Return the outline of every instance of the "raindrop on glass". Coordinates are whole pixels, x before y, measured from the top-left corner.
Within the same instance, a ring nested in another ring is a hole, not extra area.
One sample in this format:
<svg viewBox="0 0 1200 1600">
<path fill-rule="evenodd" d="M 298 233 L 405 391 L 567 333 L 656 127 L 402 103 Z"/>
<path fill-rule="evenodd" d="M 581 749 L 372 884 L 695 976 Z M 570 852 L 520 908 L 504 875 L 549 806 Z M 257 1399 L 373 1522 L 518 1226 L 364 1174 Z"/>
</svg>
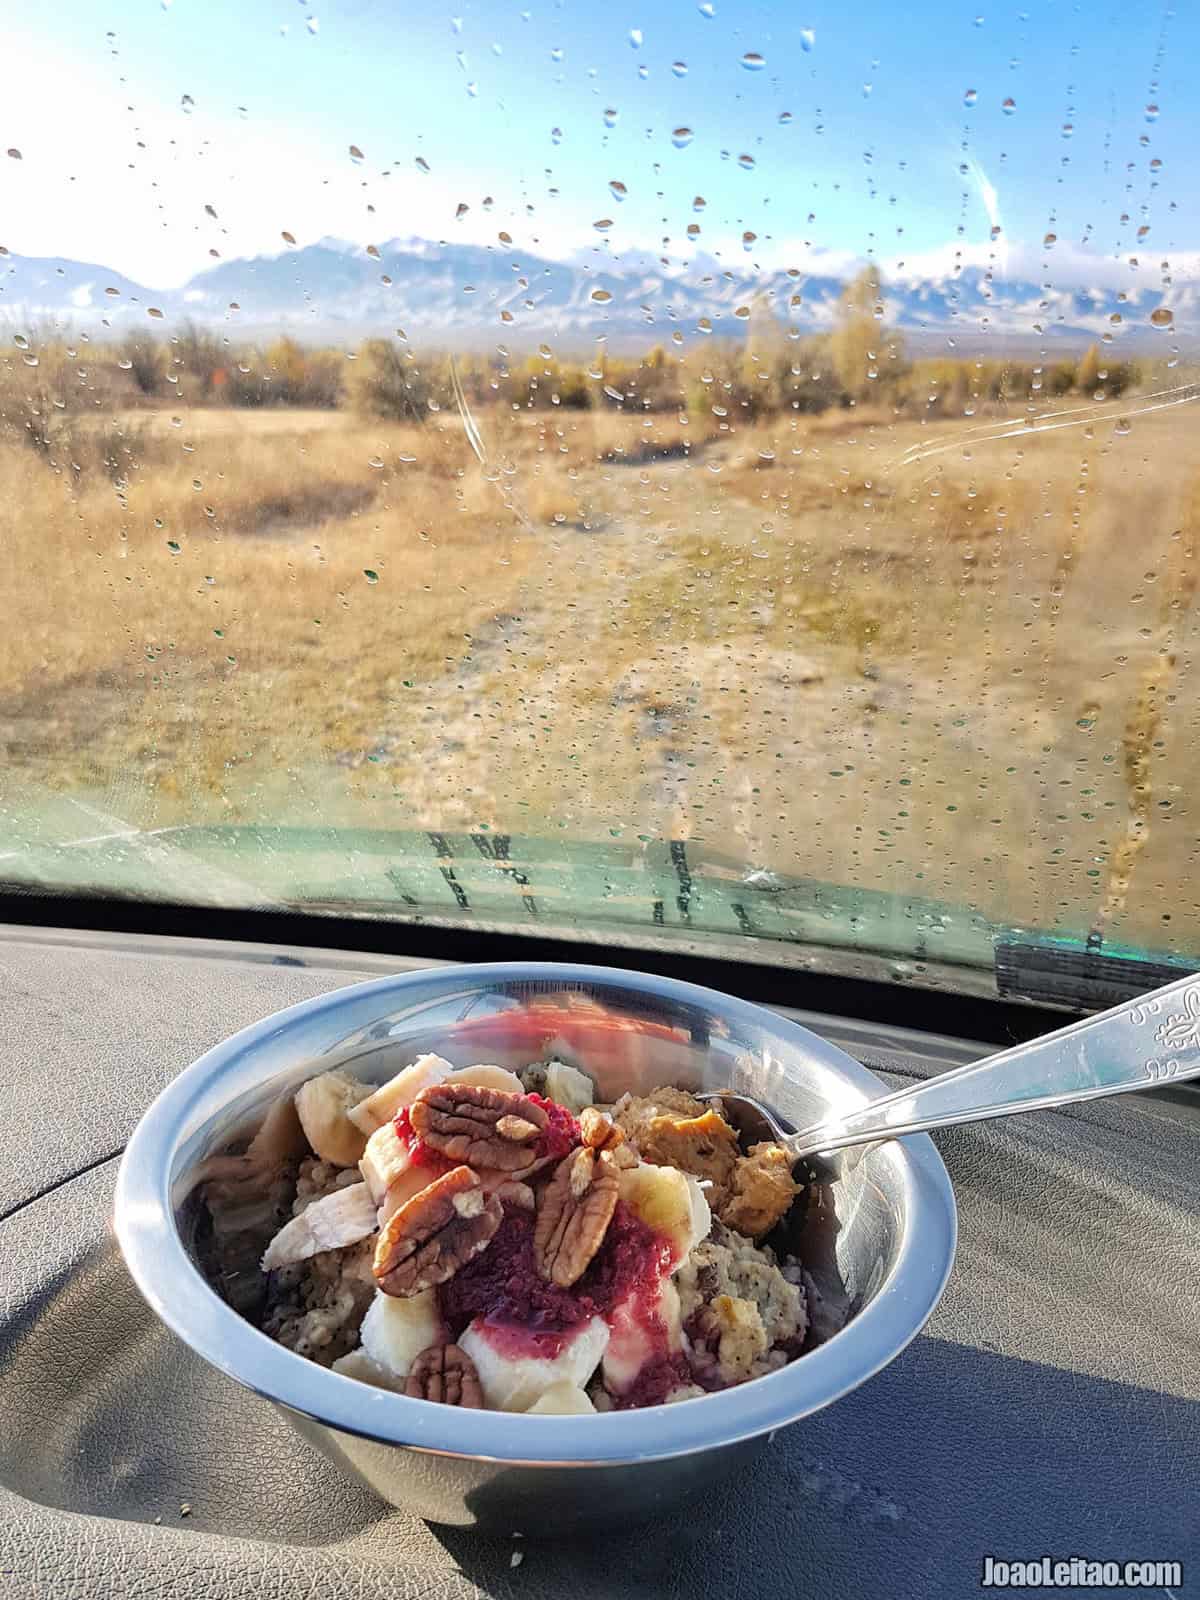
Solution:
<svg viewBox="0 0 1200 1600">
<path fill-rule="evenodd" d="M 965 107 L 970 108 L 976 105 L 978 98 L 978 94 L 976 90 L 972 88 L 964 92 L 963 103 Z"/>
<path fill-rule="evenodd" d="M 673 74 L 678 78 L 682 78 L 686 76 L 688 71 L 688 65 L 680 59 L 672 63 L 671 69 Z"/>
<path fill-rule="evenodd" d="M 606 108 L 603 114 L 603 119 L 606 126 L 610 128 L 614 127 L 619 118 L 619 113 L 617 109 L 613 108 Z"/>
<path fill-rule="evenodd" d="M 754 51 L 748 51 L 741 58 L 741 64 L 747 71 L 758 71 L 763 69 L 766 64 L 765 59 L 761 53 Z"/>
<path fill-rule="evenodd" d="M 1016 107 L 1016 101 L 1011 97 L 1006 97 L 1002 103 L 1001 110 L 1007 115 L 1011 115 L 1015 113 Z"/>
<path fill-rule="evenodd" d="M 1169 330 L 1173 328 L 1173 313 L 1169 308 L 1159 307 L 1150 313 L 1150 322 L 1156 329 Z"/>
<path fill-rule="evenodd" d="M 673 130 L 671 137 L 673 145 L 677 148 L 684 148 L 692 143 L 694 136 L 694 131 L 688 127 L 678 127 Z"/>
<path fill-rule="evenodd" d="M 800 29 L 800 39 L 802 48 L 805 53 L 811 53 L 815 46 L 815 30 L 808 28 Z"/>
<path fill-rule="evenodd" d="M 1145 110 L 1145 119 L 1149 124 L 1154 122 L 1159 118 L 1160 110 L 1157 104 L 1151 103 L 1146 105 Z"/>
</svg>

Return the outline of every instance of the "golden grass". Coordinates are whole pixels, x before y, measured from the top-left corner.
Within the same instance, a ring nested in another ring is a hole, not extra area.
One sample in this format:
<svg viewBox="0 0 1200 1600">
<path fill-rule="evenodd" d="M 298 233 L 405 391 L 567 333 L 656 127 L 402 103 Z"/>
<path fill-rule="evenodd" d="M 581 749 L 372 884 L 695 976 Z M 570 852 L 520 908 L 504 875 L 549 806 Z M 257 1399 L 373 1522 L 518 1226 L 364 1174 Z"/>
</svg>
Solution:
<svg viewBox="0 0 1200 1600">
<path fill-rule="evenodd" d="M 155 818 L 300 817 L 284 773 L 323 818 L 391 826 L 459 826 L 486 820 L 512 831 L 669 834 L 782 871 L 974 904 L 992 917 L 1167 942 L 1200 940 L 1200 906 L 1183 896 L 1200 838 L 1188 801 L 1200 784 L 1196 539 L 1200 538 L 1200 449 L 1188 411 L 1138 416 L 1127 433 L 1103 407 L 1082 428 L 1003 438 L 1004 424 L 921 423 L 876 411 L 764 420 L 492 406 L 477 414 L 481 462 L 456 413 L 435 413 L 423 427 L 363 423 L 336 413 L 202 409 L 98 416 L 73 435 L 78 462 L 0 440 L 0 534 L 8 626 L 0 640 L 0 699 L 10 781 L 101 787 L 132 773 Z"/>
<path fill-rule="evenodd" d="M 369 741 L 386 705 L 405 697 L 406 686 L 452 664 L 471 625 L 507 602 L 525 565 L 527 544 L 498 487 L 474 475 L 456 483 L 446 442 L 421 430 L 331 428 L 290 435 L 243 428 L 240 412 L 217 431 L 210 415 L 156 438 L 116 484 L 93 472 L 78 480 L 67 463 L 52 464 L 19 445 L 0 448 L 0 546 L 6 551 L 5 594 L 11 625 L 0 641 L 0 684 L 8 716 L 18 726 L 9 760 L 27 760 L 67 781 L 96 780 L 115 762 L 134 760 L 169 794 L 221 786 L 228 766 L 251 756 L 288 762 L 301 749 L 335 760 Z M 437 458 L 418 476 L 403 459 L 421 450 Z"/>
</svg>

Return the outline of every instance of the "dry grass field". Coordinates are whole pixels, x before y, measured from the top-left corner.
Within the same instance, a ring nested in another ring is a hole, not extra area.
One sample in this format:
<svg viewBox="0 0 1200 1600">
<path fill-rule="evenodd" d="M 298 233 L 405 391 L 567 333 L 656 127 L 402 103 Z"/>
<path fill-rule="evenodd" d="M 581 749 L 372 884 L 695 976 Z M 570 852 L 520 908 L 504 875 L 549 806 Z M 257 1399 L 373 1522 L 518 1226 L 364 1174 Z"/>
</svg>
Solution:
<svg viewBox="0 0 1200 1600">
<path fill-rule="evenodd" d="M 481 823 L 519 832 L 687 837 L 752 865 L 971 904 L 996 920 L 1102 930 L 1160 946 L 1199 943 L 1196 541 L 1200 533 L 1200 443 L 1191 406 L 1151 412 L 1132 394 L 1115 403 L 1054 402 L 1076 426 L 1011 432 L 1025 412 L 924 422 L 879 408 L 737 420 L 675 410 L 437 410 L 420 423 L 378 423 L 338 410 L 103 407 L 47 450 L 0 438 L 0 520 L 5 626 L 0 638 L 0 710 L 7 804 L 47 786 L 100 798 L 108 812 L 143 825 L 240 820 L 451 828 Z"/>
</svg>

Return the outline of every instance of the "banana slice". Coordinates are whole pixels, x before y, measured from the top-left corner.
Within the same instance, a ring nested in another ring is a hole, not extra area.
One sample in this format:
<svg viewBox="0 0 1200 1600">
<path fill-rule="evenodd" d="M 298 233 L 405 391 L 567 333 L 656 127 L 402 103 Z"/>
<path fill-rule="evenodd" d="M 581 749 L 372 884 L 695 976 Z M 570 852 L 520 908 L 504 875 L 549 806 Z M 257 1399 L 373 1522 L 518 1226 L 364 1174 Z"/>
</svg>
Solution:
<svg viewBox="0 0 1200 1600">
<path fill-rule="evenodd" d="M 525 1414 L 565 1415 L 595 1413 L 595 1405 L 582 1387 L 561 1381 L 550 1386 Z"/>
<path fill-rule="evenodd" d="M 298 1160 L 307 1154 L 305 1136 L 298 1117 L 293 1095 L 283 1095 L 273 1103 L 246 1150 L 246 1156 L 255 1162 L 267 1166 Z"/>
<path fill-rule="evenodd" d="M 320 1159 L 341 1167 L 355 1166 L 362 1157 L 366 1142 L 365 1135 L 349 1118 L 349 1112 L 362 1097 L 363 1084 L 341 1071 L 331 1071 L 307 1081 L 295 1095 L 296 1111 L 310 1146 Z"/>
<path fill-rule="evenodd" d="M 261 1260 L 261 1270 L 267 1272 L 304 1260 L 320 1252 L 349 1246 L 374 1233 L 378 1227 L 377 1208 L 366 1183 L 359 1183 L 328 1193 L 310 1204 L 275 1234 Z"/>
<path fill-rule="evenodd" d="M 636 1294 L 617 1304 L 610 1315 L 611 1336 L 603 1357 L 602 1368 L 605 1388 L 619 1395 L 631 1386 L 647 1362 L 666 1358 L 682 1349 L 682 1326 L 679 1293 L 670 1277 L 661 1280 L 657 1301 L 651 1308 Z"/>
<path fill-rule="evenodd" d="M 404 1378 L 392 1376 L 369 1357 L 361 1347 L 332 1362 L 331 1370 L 337 1373 L 380 1388 L 402 1393 L 404 1388 Z"/>
<path fill-rule="evenodd" d="M 434 1054 L 425 1054 L 354 1106 L 348 1114 L 364 1135 L 369 1137 L 377 1128 L 392 1120 L 401 1108 L 411 1104 L 422 1090 L 443 1080 L 453 1069 L 451 1063 Z"/>
<path fill-rule="evenodd" d="M 401 1300 L 378 1291 L 367 1311 L 361 1330 L 361 1348 L 368 1358 L 392 1379 L 404 1379 L 417 1355 L 431 1346 L 443 1342 L 444 1336 L 435 1289 Z"/>
<path fill-rule="evenodd" d="M 476 1318 L 458 1340 L 459 1346 L 474 1360 L 488 1408 L 510 1412 L 528 1411 L 553 1386 L 564 1384 L 583 1388 L 596 1370 L 609 1340 L 609 1328 L 598 1315 L 568 1336 L 556 1356 L 549 1358 L 515 1355 L 506 1349 L 504 1334 L 498 1336 Z"/>
<path fill-rule="evenodd" d="M 693 1246 L 708 1235 L 712 1221 L 710 1208 L 697 1179 L 674 1168 L 643 1163 L 618 1173 L 621 1200 L 649 1227 L 670 1240 L 675 1264 L 681 1263 Z"/>
<path fill-rule="evenodd" d="M 423 1189 L 430 1185 L 440 1174 L 436 1169 L 420 1166 L 411 1166 L 390 1183 L 379 1207 L 379 1224 L 382 1229 L 393 1214 Z"/>
<path fill-rule="evenodd" d="M 567 1063 L 553 1059 L 546 1066 L 545 1091 L 547 1097 L 577 1115 L 585 1108 L 595 1103 L 596 1088 L 592 1080 L 582 1072 Z"/>
<path fill-rule="evenodd" d="M 398 1137 L 391 1122 L 386 1122 L 375 1130 L 368 1139 L 359 1167 L 377 1205 L 381 1203 L 390 1186 L 411 1168 L 411 1152 L 409 1146 Z"/>
<path fill-rule="evenodd" d="M 447 1081 L 494 1089 L 505 1092 L 525 1093 L 524 1086 L 516 1074 L 496 1065 L 482 1064 L 456 1070 L 449 1074 Z"/>
</svg>

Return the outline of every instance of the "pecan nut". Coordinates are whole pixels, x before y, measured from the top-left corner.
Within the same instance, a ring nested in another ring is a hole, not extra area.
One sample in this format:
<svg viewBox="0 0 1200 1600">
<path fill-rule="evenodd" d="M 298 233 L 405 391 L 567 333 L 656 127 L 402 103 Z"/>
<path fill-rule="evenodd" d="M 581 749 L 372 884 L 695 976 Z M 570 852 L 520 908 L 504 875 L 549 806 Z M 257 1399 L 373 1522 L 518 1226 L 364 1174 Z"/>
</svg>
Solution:
<svg viewBox="0 0 1200 1600">
<path fill-rule="evenodd" d="M 420 1191 L 393 1214 L 380 1233 L 373 1260 L 373 1273 L 380 1290 L 399 1298 L 412 1297 L 448 1280 L 465 1264 L 489 1245 L 504 1215 L 500 1200 L 486 1193 L 478 1175 L 465 1166 L 458 1166 Z"/>
<path fill-rule="evenodd" d="M 494 1192 L 503 1205 L 526 1211 L 534 1211 L 536 1203 L 534 1191 L 527 1183 L 514 1180 L 506 1180 L 497 1187 Z"/>
<path fill-rule="evenodd" d="M 534 1228 L 534 1256 L 540 1276 L 564 1289 L 574 1285 L 586 1270 L 602 1244 L 619 1196 L 618 1178 L 611 1157 L 584 1146 L 564 1158 L 539 1196 Z"/>
<path fill-rule="evenodd" d="M 410 1108 L 411 1125 L 418 1136 L 441 1155 L 479 1170 L 502 1172 L 513 1177 L 524 1177 L 546 1163 L 538 1154 L 538 1143 L 548 1121 L 545 1110 L 526 1095 L 469 1084 L 441 1083 L 423 1090 Z"/>
<path fill-rule="evenodd" d="M 470 1356 L 456 1344 L 430 1346 L 417 1356 L 405 1378 L 405 1396 L 481 1410 L 484 1406 L 482 1389 L 477 1370 Z"/>
<path fill-rule="evenodd" d="M 589 1148 L 611 1151 L 624 1142 L 626 1136 L 624 1130 L 612 1121 L 611 1117 L 594 1107 L 588 1107 L 581 1112 L 579 1119 L 582 1143 Z"/>
</svg>

